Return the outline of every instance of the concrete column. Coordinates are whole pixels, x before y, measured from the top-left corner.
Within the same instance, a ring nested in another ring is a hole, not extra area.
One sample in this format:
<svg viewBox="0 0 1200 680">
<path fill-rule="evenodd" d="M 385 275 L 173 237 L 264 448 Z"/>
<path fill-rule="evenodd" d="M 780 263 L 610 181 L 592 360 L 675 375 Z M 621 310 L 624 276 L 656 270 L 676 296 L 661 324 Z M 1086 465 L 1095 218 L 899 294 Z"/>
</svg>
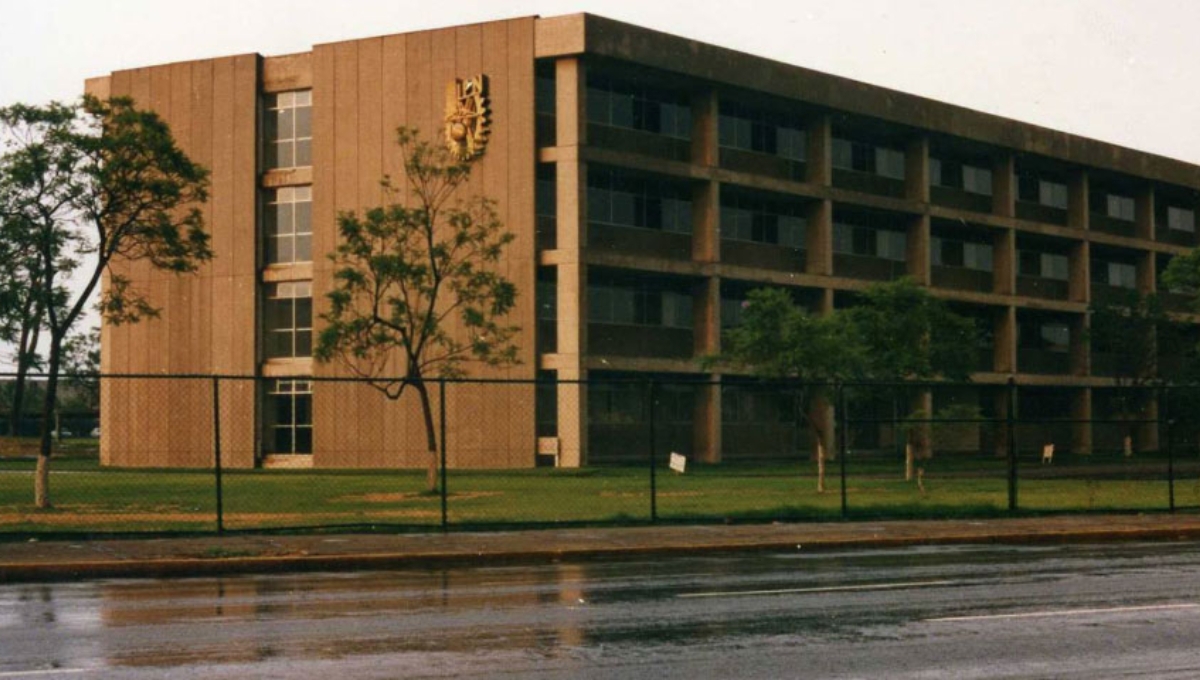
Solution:
<svg viewBox="0 0 1200 680">
<path fill-rule="evenodd" d="M 822 114 L 810 120 L 807 129 L 807 182 L 827 186 L 832 185 L 832 128 L 830 115 Z"/>
<path fill-rule="evenodd" d="M 821 292 L 821 297 L 819 301 L 819 306 L 817 312 L 821 315 L 826 315 L 831 314 L 834 310 L 834 290 L 830 288 L 824 288 Z"/>
<path fill-rule="evenodd" d="M 559 58 L 555 63 L 556 113 L 556 142 L 559 147 L 584 146 L 587 142 L 586 87 L 586 67 L 578 57 Z"/>
<path fill-rule="evenodd" d="M 806 239 L 806 273 L 822 275 L 833 275 L 833 222 L 832 203 L 829 199 L 812 203 L 807 216 Z"/>
<path fill-rule="evenodd" d="M 1140 239 L 1151 240 L 1155 239 L 1155 194 L 1153 186 L 1147 184 L 1135 197 L 1135 236 Z"/>
<path fill-rule="evenodd" d="M 1086 338 L 1089 326 L 1089 316 L 1085 314 L 1074 315 L 1069 323 L 1070 338 L 1069 355 L 1070 375 L 1077 376 L 1087 376 L 1090 371 L 1090 355 Z"/>
<path fill-rule="evenodd" d="M 1074 422 L 1072 426 L 1072 453 L 1087 455 L 1093 452 L 1093 439 L 1092 426 L 1090 422 Z M 1092 417 L 1092 388 L 1080 388 L 1074 393 L 1071 409 L 1071 417 L 1077 421 L 1086 421 Z"/>
<path fill-rule="evenodd" d="M 693 230 L 692 239 L 692 255 L 694 261 L 704 263 L 720 262 L 720 184 L 715 181 L 703 181 L 694 185 L 692 205 Z"/>
<path fill-rule="evenodd" d="M 584 66 L 578 59 L 568 58 L 556 62 L 557 120 L 557 145 L 566 152 L 556 165 L 557 197 L 557 247 L 560 257 L 557 272 L 557 350 L 561 363 L 558 368 L 557 400 L 560 466 L 579 467 L 587 464 L 587 394 L 586 381 L 587 327 L 586 291 L 587 271 L 584 256 L 587 241 L 586 204 L 587 168 L 579 159 L 579 147 L 586 144 L 586 92 Z"/>
<path fill-rule="evenodd" d="M 1015 229 L 1004 229 L 993 233 L 993 264 L 994 268 L 993 279 L 994 292 L 1003 295 L 1014 295 L 1016 290 L 1017 258 Z"/>
<path fill-rule="evenodd" d="M 928 137 L 922 136 L 909 142 L 906 146 L 905 160 L 906 164 L 906 198 L 924 203 L 928 203 L 930 199 L 929 160 L 929 142 Z"/>
<path fill-rule="evenodd" d="M 1014 157 L 1010 154 L 1003 154 L 995 159 L 993 166 L 993 213 L 998 216 L 1007 217 L 1013 217 L 1015 213 L 1016 187 Z"/>
<path fill-rule="evenodd" d="M 1068 179 L 1068 226 L 1078 229 L 1085 230 L 1089 229 L 1089 219 L 1090 209 L 1088 173 L 1084 170 L 1078 170 L 1071 173 Z"/>
<path fill-rule="evenodd" d="M 1017 372 L 1017 339 L 1018 332 L 1015 306 L 1008 306 L 998 313 L 995 318 L 996 323 L 994 331 L 994 366 L 996 372 L 1012 374 Z"/>
<path fill-rule="evenodd" d="M 826 460 L 834 460 L 838 452 L 836 446 L 836 435 L 834 406 L 826 396 L 820 395 L 812 399 L 809 405 L 810 416 L 819 426 L 822 432 L 821 440 L 825 448 Z M 815 459 L 817 451 L 817 443 L 815 435 L 812 442 L 812 451 Z M 827 485 L 829 482 L 829 477 L 827 477 Z"/>
<path fill-rule="evenodd" d="M 721 375 L 714 373 L 709 382 L 697 388 L 693 422 L 694 457 L 699 463 L 720 463 L 722 455 L 722 420 Z"/>
<path fill-rule="evenodd" d="M 717 90 L 710 88 L 693 94 L 691 102 L 692 124 L 691 143 L 692 141 L 691 159 L 693 164 L 697 165 L 714 167 L 719 165 L 719 99 Z"/>
<path fill-rule="evenodd" d="M 1091 299 L 1090 288 L 1090 243 L 1086 241 L 1080 241 L 1073 244 L 1069 256 L 1069 299 L 1074 302 L 1089 303 Z"/>
<path fill-rule="evenodd" d="M 693 326 L 694 348 L 695 356 L 714 355 L 720 352 L 720 332 L 721 328 L 720 307 L 720 278 L 714 276 L 698 281 L 693 287 Z"/>
<path fill-rule="evenodd" d="M 1138 256 L 1137 269 L 1137 289 L 1143 295 L 1148 295 L 1157 292 L 1157 265 L 1156 254 L 1152 251 L 1141 251 Z"/>
<path fill-rule="evenodd" d="M 907 273 L 919 284 L 926 286 L 931 285 L 930 253 L 931 235 L 930 216 L 926 214 L 915 217 L 910 221 L 907 232 Z"/>
</svg>

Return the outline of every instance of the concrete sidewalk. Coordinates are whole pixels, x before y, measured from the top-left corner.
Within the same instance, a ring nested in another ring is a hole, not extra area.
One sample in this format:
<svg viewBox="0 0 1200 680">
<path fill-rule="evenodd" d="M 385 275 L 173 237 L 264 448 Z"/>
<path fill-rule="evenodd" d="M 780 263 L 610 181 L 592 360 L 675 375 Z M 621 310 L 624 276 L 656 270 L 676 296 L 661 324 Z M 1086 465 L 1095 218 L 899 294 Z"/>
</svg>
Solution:
<svg viewBox="0 0 1200 680">
<path fill-rule="evenodd" d="M 557 529 L 476 533 L 394 534 L 237 535 L 190 538 L 0 542 L 0 583 L 114 577 L 198 576 L 285 571 L 416 568 L 562 560 L 584 560 L 758 550 L 818 550 L 936 544 L 1085 542 L 1200 539 L 1200 515 L 1151 515 L 1061 516 L 1011 519 L 848 522 L 708 526 L 700 525 Z"/>
</svg>

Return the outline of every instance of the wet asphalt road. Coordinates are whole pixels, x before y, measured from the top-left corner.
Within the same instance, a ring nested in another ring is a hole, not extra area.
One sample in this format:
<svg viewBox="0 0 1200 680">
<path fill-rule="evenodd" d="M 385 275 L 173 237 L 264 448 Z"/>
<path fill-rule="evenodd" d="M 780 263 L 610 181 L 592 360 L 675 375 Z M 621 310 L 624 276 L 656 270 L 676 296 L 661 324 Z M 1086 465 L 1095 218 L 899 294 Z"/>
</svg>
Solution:
<svg viewBox="0 0 1200 680">
<path fill-rule="evenodd" d="M 1134 546 L 970 547 L 732 556 L 665 560 L 346 574 L 277 575 L 212 579 L 140 580 L 0 586 L 0 678 L 387 678 L 398 677 L 695 678 L 1197 678 L 1200 674 L 1200 544 L 1158 544 Z"/>
</svg>

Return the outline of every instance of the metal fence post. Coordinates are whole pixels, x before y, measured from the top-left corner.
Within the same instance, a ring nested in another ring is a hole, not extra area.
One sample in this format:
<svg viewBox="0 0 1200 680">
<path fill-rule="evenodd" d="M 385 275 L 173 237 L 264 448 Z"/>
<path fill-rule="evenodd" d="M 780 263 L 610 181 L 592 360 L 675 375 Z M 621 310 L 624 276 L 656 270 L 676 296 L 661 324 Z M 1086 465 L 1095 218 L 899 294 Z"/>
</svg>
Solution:
<svg viewBox="0 0 1200 680">
<path fill-rule="evenodd" d="M 846 401 L 845 386 L 839 383 L 836 387 L 838 395 L 838 409 L 837 420 L 840 432 L 839 441 L 839 462 L 841 515 L 843 519 L 848 518 L 847 473 L 848 408 Z"/>
<path fill-rule="evenodd" d="M 448 488 L 447 465 L 446 430 L 446 381 L 443 377 L 439 382 L 439 414 L 440 426 L 439 441 L 440 445 L 441 505 L 441 528 L 444 533 L 448 528 Z"/>
<path fill-rule="evenodd" d="M 221 453 L 221 443 L 219 377 L 213 376 L 211 380 L 213 401 L 213 440 L 216 507 L 216 529 L 218 534 L 224 533 L 223 521 L 222 458 Z"/>
<path fill-rule="evenodd" d="M 1008 392 L 1006 420 L 1008 452 L 1008 510 L 1014 512 L 1018 509 L 1018 465 L 1015 426 L 1015 419 L 1017 399 L 1015 378 L 1010 376 L 1007 383 L 1008 387 Z"/>
<path fill-rule="evenodd" d="M 1175 498 L 1175 483 L 1174 460 L 1173 443 L 1172 439 L 1173 421 L 1170 414 L 1169 389 L 1161 385 L 1159 389 L 1160 395 L 1159 400 L 1160 404 L 1159 419 L 1160 424 L 1165 418 L 1166 426 L 1166 438 L 1168 473 L 1169 512 L 1174 513 L 1176 509 Z"/>
<path fill-rule="evenodd" d="M 651 379 L 648 386 L 649 430 L 649 460 L 650 502 L 650 516 L 652 524 L 658 521 L 657 507 L 657 488 L 655 458 L 656 440 L 656 410 L 655 406 L 656 390 L 656 381 Z"/>
</svg>

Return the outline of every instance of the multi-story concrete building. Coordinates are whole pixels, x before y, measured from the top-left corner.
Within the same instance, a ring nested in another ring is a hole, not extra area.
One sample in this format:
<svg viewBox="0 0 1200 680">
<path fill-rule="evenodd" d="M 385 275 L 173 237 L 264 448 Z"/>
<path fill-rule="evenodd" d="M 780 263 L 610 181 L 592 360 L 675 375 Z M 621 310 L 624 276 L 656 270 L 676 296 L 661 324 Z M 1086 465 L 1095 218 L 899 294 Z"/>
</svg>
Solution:
<svg viewBox="0 0 1200 680">
<path fill-rule="evenodd" d="M 251 54 L 116 72 L 86 83 L 92 94 L 129 96 L 164 115 L 186 152 L 212 170 L 211 200 L 204 209 L 217 257 L 195 277 L 175 278 L 134 267 L 129 276 L 150 288 L 163 308 L 162 319 L 103 331 L 103 371 L 110 373 L 180 373 L 260 376 L 260 381 L 222 384 L 222 441 L 227 463 L 244 466 L 300 461 L 327 467 L 420 465 L 425 445 L 414 401 L 392 404 L 363 386 L 319 381 L 340 373 L 311 359 L 312 331 L 330 287 L 336 213 L 380 204 L 379 178 L 402 172 L 392 131 L 403 124 L 440 138 L 446 119 L 446 87 L 457 80 L 485 75 L 491 136 L 475 166 L 471 189 L 496 199 L 505 226 L 516 235 L 501 267 L 522 293 L 512 321 L 521 326 L 521 365 L 474 375 L 559 381 L 547 387 L 457 386 L 448 403 L 452 466 L 532 466 L 540 437 L 554 438 L 561 466 L 616 460 L 643 450 L 629 443 L 643 432 L 642 388 L 627 383 L 581 384 L 576 380 L 631 375 L 704 379 L 705 386 L 664 387 L 659 393 L 659 431 L 665 445 L 707 462 L 788 453 L 800 447 L 783 398 L 757 392 L 737 376 L 703 375 L 695 358 L 718 351 L 722 327 L 735 323 L 746 291 L 759 286 L 786 286 L 817 314 L 845 305 L 869 283 L 908 275 L 980 322 L 976 387 L 932 397 L 972 401 L 994 414 L 1005 407 L 990 391 L 1016 375 L 1022 407 L 1043 417 L 1100 417 L 1110 410 L 1111 367 L 1084 342 L 1089 300 L 1110 288 L 1163 292 L 1158 276 L 1171 257 L 1195 247 L 1200 167 L 593 16 L 518 19 L 319 45 L 308 52 L 277 57 Z M 209 383 L 116 381 L 104 385 L 103 460 L 120 465 L 206 465 L 212 449 Z M 1083 422 L 1044 435 L 1066 448 L 1088 451 L 1105 435 Z M 1155 449 L 1155 429 L 1143 428 L 1136 445 Z M 1185 312 L 1187 299 L 1167 291 L 1172 311 Z"/>
</svg>

